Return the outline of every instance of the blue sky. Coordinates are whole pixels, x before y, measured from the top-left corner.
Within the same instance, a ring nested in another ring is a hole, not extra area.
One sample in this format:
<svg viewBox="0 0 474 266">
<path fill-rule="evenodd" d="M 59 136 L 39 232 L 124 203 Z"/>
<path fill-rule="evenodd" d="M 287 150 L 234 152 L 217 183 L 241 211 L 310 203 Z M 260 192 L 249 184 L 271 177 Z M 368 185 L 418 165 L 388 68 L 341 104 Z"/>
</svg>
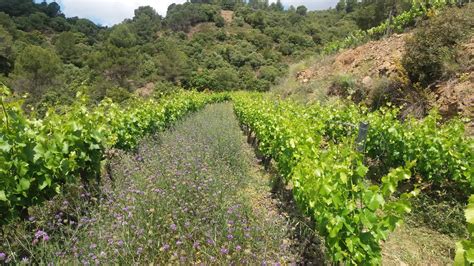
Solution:
<svg viewBox="0 0 474 266">
<path fill-rule="evenodd" d="M 90 19 L 97 23 L 104 25 L 112 25 L 120 22 L 127 18 L 133 17 L 133 11 L 138 7 L 148 5 L 154 7 L 161 15 L 165 15 L 168 6 L 173 3 L 182 3 L 186 0 L 56 0 L 62 7 L 62 11 L 69 17 L 76 16 Z M 286 6 L 292 5 L 296 6 L 301 5 L 305 5 L 312 10 L 325 9 L 330 7 L 334 7 L 338 0 L 282 0 L 282 3 Z"/>
</svg>

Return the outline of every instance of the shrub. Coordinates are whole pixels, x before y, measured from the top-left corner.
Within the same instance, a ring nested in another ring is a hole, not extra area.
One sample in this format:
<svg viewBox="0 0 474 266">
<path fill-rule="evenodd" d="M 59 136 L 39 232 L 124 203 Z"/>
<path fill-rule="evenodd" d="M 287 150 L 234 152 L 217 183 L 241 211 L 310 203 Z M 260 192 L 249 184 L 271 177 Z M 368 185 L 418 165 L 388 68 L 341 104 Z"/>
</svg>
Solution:
<svg viewBox="0 0 474 266">
<path fill-rule="evenodd" d="M 215 25 L 220 28 L 221 28 L 225 26 L 225 21 L 223 17 L 221 16 L 217 16 L 215 20 Z"/>
<path fill-rule="evenodd" d="M 111 87 L 106 90 L 106 97 L 110 98 L 111 99 L 115 102 L 116 102 L 120 103 L 125 101 L 130 98 L 131 94 L 130 93 L 127 89 L 120 87 Z"/>
<path fill-rule="evenodd" d="M 272 66 L 264 66 L 260 68 L 259 78 L 263 79 L 272 83 L 275 83 L 280 75 L 280 73 L 278 69 L 276 67 Z"/>
<path fill-rule="evenodd" d="M 474 24 L 474 20 L 472 16 L 474 9 L 472 5 L 463 9 L 457 8 L 449 8 L 441 14 L 433 17 L 421 25 L 412 38 L 408 39 L 406 46 L 406 51 L 401 62 L 408 73 L 410 80 L 414 83 L 419 83 L 423 87 L 427 87 L 436 80 L 447 76 L 449 70 L 455 63 L 456 48 L 460 42 L 467 38 L 471 29 Z"/>
<path fill-rule="evenodd" d="M 343 98 L 348 98 L 357 103 L 359 103 L 365 99 L 367 93 L 365 89 L 358 83 L 352 75 L 341 74 L 335 76 L 331 86 L 327 92 L 329 96 L 339 96 Z"/>
<path fill-rule="evenodd" d="M 386 77 L 382 77 L 374 82 L 374 84 L 371 89 L 367 100 L 370 107 L 374 110 L 386 105 L 389 103 L 393 103 L 397 105 L 397 103 L 401 97 L 403 97 L 404 88 L 401 83 Z"/>
</svg>

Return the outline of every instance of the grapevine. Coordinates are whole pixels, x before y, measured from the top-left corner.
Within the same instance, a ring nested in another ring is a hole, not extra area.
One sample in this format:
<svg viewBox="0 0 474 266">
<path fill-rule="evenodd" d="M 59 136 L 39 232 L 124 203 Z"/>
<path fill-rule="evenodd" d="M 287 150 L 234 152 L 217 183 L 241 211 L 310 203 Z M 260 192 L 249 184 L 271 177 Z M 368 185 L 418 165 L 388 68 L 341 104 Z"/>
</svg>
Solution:
<svg viewBox="0 0 474 266">
<path fill-rule="evenodd" d="M 396 120 L 397 111 L 384 110 L 372 113 L 355 105 L 335 105 L 323 106 L 319 104 L 305 106 L 289 101 L 273 101 L 260 94 L 233 94 L 235 112 L 241 123 L 252 130 L 258 139 L 258 148 L 261 153 L 274 159 L 279 171 L 293 187 L 294 197 L 305 212 L 315 220 L 318 231 L 325 238 L 331 259 L 336 262 L 347 262 L 353 264 L 380 264 L 381 256 L 380 243 L 402 222 L 404 214 L 410 212 L 410 198 L 417 194 L 417 190 L 399 195 L 397 200 L 392 200 L 399 183 L 410 181 L 412 176 L 421 175 L 427 181 L 442 183 L 446 181 L 455 182 L 469 188 L 471 183 L 472 160 L 466 160 L 461 158 L 472 158 L 472 140 L 464 135 L 462 121 L 454 120 L 441 127 L 438 122 L 438 115 L 434 112 L 424 120 L 419 121 L 413 119 L 403 123 Z M 356 131 L 348 125 L 357 124 L 362 121 L 368 121 L 371 125 L 367 142 L 367 156 L 374 158 L 382 156 L 387 165 L 386 175 L 379 179 L 379 185 L 372 185 L 365 177 L 369 169 L 364 163 L 363 155 L 355 151 L 354 142 Z"/>
<path fill-rule="evenodd" d="M 86 183 L 99 178 L 106 149 L 114 148 L 130 150 L 135 148 L 142 137 L 164 129 L 188 113 L 195 111 L 212 102 L 221 101 L 227 97 L 223 94 L 200 94 L 192 92 L 184 92 L 158 102 L 151 100 L 147 101 L 137 100 L 124 108 L 107 100 L 103 102 L 96 108 L 92 110 L 85 107 L 85 103 L 80 100 L 64 115 L 57 114 L 53 111 L 48 112 L 44 119 L 29 119 L 23 112 L 18 102 L 13 101 L 9 104 L 5 104 L 7 89 L 2 86 L 2 106 L 6 115 L 3 120 L 7 126 L 0 128 L 0 221 L 4 222 L 14 217 L 26 215 L 28 207 L 42 202 L 61 192 L 64 183 L 74 182 L 80 178 Z"/>
</svg>

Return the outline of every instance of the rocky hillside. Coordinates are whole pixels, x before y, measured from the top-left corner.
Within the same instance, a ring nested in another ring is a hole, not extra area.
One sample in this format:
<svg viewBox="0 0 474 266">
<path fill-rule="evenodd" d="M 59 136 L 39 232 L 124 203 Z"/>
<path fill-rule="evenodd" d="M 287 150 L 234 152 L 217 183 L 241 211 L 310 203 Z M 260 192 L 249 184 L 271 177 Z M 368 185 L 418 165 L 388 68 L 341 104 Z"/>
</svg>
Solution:
<svg viewBox="0 0 474 266">
<path fill-rule="evenodd" d="M 372 41 L 355 48 L 346 50 L 334 55 L 310 59 L 293 66 L 289 77 L 274 91 L 286 97 L 290 97 L 309 102 L 328 99 L 333 96 L 339 96 L 346 97 L 346 91 L 339 89 L 341 85 L 360 92 L 353 99 L 370 103 L 378 92 L 389 86 L 389 82 L 394 80 L 406 83 L 407 73 L 403 68 L 401 62 L 405 49 L 405 42 L 413 33 L 396 34 L 382 40 Z M 473 120 L 474 114 L 472 107 L 474 103 L 474 37 L 462 44 L 458 60 L 468 67 L 447 80 L 434 81 L 429 93 L 429 102 L 430 108 L 436 107 L 445 118 L 457 115 L 462 115 Z M 474 128 L 472 121 L 469 128 Z"/>
</svg>

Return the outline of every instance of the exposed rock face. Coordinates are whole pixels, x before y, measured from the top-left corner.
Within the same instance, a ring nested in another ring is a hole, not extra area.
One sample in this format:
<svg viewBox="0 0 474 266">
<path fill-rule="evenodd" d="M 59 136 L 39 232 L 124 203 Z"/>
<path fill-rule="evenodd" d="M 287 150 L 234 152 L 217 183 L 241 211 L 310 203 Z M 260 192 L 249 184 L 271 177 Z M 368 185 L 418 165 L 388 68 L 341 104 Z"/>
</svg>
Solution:
<svg viewBox="0 0 474 266">
<path fill-rule="evenodd" d="M 386 78 L 394 80 L 398 80 L 406 78 L 406 73 L 402 73 L 403 69 L 400 62 L 405 51 L 405 39 L 410 36 L 410 32 L 405 34 L 396 34 L 384 39 L 376 41 L 372 41 L 353 49 L 349 49 L 315 63 L 313 67 L 296 73 L 296 80 L 303 84 L 307 84 L 312 82 L 327 81 L 319 84 L 330 84 L 336 75 L 345 75 L 352 76 L 357 84 L 363 87 L 367 92 L 367 96 L 376 85 L 376 81 L 381 78 Z M 467 72 L 461 73 L 447 81 L 443 81 L 438 83 L 431 88 L 433 95 L 431 105 L 439 109 L 443 117 L 448 118 L 458 115 L 461 115 L 472 120 L 469 124 L 469 131 L 474 134 L 474 36 L 471 40 L 462 45 L 460 55 L 464 64 L 467 64 Z M 330 85 L 326 88 L 321 88 L 329 92 L 332 91 Z"/>
<path fill-rule="evenodd" d="M 232 23 L 234 16 L 233 18 L 234 12 L 234 11 L 225 10 L 221 10 L 221 15 L 224 19 L 224 20 L 227 24 Z"/>
<path fill-rule="evenodd" d="M 362 83 L 362 78 L 368 80 L 368 78 L 373 79 L 377 77 L 384 76 L 390 77 L 399 74 L 399 62 L 404 52 L 405 38 L 410 34 L 396 34 L 388 38 L 377 41 L 372 41 L 356 48 L 344 51 L 336 55 L 328 62 L 319 63 L 313 67 L 296 73 L 296 79 L 302 83 L 306 83 L 312 80 L 316 80 L 329 78 L 340 73 L 352 75 Z"/>
<path fill-rule="evenodd" d="M 443 117 L 449 118 L 453 116 L 460 115 L 469 119 L 468 126 L 468 130 L 470 134 L 474 134 L 474 36 L 466 43 L 462 45 L 460 55 L 464 58 L 463 61 L 466 61 L 468 67 L 466 72 L 458 74 L 457 76 L 447 81 L 442 82 L 435 85 L 434 94 L 435 92 L 435 101 L 434 105 L 438 107 Z"/>
</svg>

